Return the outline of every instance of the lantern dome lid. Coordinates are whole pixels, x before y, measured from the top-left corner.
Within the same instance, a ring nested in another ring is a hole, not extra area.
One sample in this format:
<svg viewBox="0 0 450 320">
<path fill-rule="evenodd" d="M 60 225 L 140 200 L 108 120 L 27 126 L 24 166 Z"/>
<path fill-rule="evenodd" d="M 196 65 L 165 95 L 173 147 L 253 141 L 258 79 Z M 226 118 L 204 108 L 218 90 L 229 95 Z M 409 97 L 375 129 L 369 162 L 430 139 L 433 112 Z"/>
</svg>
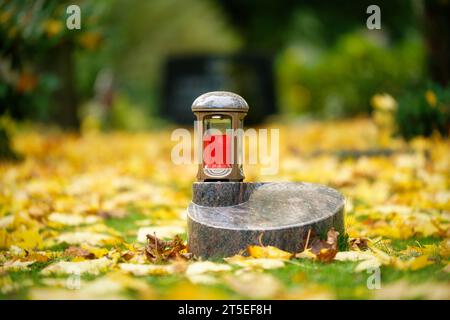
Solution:
<svg viewBox="0 0 450 320">
<path fill-rule="evenodd" d="M 240 96 L 234 93 L 225 91 L 212 91 L 204 94 L 198 97 L 193 103 L 191 108 L 193 112 L 200 111 L 223 111 L 246 112 L 250 109 L 246 101 Z"/>
</svg>

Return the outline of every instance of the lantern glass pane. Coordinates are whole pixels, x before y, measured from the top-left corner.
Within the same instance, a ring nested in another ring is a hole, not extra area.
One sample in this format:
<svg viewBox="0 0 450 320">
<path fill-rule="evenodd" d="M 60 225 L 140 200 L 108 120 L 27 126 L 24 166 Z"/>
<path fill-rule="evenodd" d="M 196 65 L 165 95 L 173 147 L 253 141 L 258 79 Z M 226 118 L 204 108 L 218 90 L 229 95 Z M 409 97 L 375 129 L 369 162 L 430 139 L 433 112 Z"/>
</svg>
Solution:
<svg viewBox="0 0 450 320">
<path fill-rule="evenodd" d="M 215 129 L 221 131 L 222 134 L 226 134 L 226 129 L 231 129 L 231 117 L 223 115 L 214 115 L 210 116 L 206 116 L 204 121 L 205 125 L 205 131 L 211 129 Z"/>
<path fill-rule="evenodd" d="M 203 159 L 205 168 L 231 168 L 232 161 L 231 156 L 232 154 L 231 149 L 232 145 L 231 141 L 233 135 L 226 131 L 232 128 L 232 121 L 230 116 L 222 115 L 211 115 L 204 118 L 204 127 L 205 133 L 203 139 Z M 214 173 L 211 170 L 210 173 Z"/>
</svg>

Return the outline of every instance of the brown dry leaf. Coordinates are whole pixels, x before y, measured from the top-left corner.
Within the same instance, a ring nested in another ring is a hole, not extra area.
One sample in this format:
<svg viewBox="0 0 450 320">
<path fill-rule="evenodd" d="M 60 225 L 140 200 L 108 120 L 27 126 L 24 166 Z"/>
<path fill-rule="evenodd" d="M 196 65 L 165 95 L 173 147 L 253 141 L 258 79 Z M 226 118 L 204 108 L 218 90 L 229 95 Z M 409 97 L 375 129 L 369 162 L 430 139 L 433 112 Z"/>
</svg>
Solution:
<svg viewBox="0 0 450 320">
<path fill-rule="evenodd" d="M 95 255 L 87 250 L 83 249 L 84 248 L 74 246 L 70 246 L 64 251 L 63 255 L 67 257 L 73 257 L 71 258 L 80 257 L 87 259 L 94 259 L 95 257 Z"/>
<path fill-rule="evenodd" d="M 160 239 L 153 235 L 147 234 L 147 244 L 145 247 L 145 253 L 149 261 L 156 263 L 169 260 L 170 259 L 184 259 L 188 257 L 183 252 L 186 248 L 184 242 L 177 234 L 173 240 L 168 241 Z"/>
<path fill-rule="evenodd" d="M 121 253 L 121 258 L 125 260 L 125 261 L 129 261 L 130 260 L 135 256 L 135 252 L 131 251 L 132 250 L 128 250 Z"/>
<path fill-rule="evenodd" d="M 349 241 L 349 245 L 352 250 L 366 250 L 368 247 L 368 239 L 366 238 L 361 238 L 357 237 L 359 238 L 351 238 Z"/>
<path fill-rule="evenodd" d="M 337 252 L 337 249 L 335 248 L 322 248 L 317 255 L 317 259 L 322 262 L 332 262 Z"/>
<path fill-rule="evenodd" d="M 304 250 L 296 255 L 297 258 L 306 258 L 316 260 L 316 259 L 322 262 L 331 262 L 337 254 L 338 250 L 338 238 L 339 232 L 335 231 L 332 227 L 327 233 L 327 241 L 321 240 L 316 236 L 311 237 L 311 230 L 308 231 L 307 237 L 305 241 L 305 246 Z M 310 247 L 307 246 L 311 243 Z"/>
</svg>

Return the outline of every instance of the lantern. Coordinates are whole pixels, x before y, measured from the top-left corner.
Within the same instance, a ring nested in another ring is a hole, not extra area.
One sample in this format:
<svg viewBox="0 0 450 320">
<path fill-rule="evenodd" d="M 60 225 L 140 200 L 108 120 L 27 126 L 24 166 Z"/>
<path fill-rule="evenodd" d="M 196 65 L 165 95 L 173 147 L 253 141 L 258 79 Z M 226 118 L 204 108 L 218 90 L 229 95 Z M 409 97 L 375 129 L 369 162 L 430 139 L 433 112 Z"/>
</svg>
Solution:
<svg viewBox="0 0 450 320">
<path fill-rule="evenodd" d="M 197 117 L 198 125 L 198 135 L 202 137 L 200 149 L 201 149 L 201 159 L 197 175 L 198 181 L 242 181 L 244 177 L 242 165 L 243 161 L 242 142 L 243 119 L 246 115 L 249 109 L 248 105 L 244 99 L 238 95 L 230 92 L 217 91 L 207 93 L 200 96 L 192 103 L 192 110 Z"/>
</svg>

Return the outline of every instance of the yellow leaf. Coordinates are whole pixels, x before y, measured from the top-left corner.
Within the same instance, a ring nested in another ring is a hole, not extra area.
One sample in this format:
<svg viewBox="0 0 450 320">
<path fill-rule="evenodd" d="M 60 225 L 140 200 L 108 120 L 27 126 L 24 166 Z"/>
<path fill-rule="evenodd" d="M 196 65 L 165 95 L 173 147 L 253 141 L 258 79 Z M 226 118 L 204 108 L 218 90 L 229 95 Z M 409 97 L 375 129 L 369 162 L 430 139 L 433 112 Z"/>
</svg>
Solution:
<svg viewBox="0 0 450 320">
<path fill-rule="evenodd" d="M 122 263 L 118 265 L 121 270 L 127 273 L 132 274 L 136 276 L 155 275 L 166 275 L 175 273 L 176 269 L 173 265 L 158 265 L 140 264 L 126 263 Z"/>
<path fill-rule="evenodd" d="M 17 246 L 25 250 L 40 249 L 43 247 L 43 240 L 39 233 L 40 232 L 36 229 L 31 229 L 27 230 L 19 230 L 12 233 L 12 242 Z"/>
<path fill-rule="evenodd" d="M 55 212 L 51 213 L 48 217 L 48 221 L 67 226 L 76 226 L 84 224 L 91 224 L 99 222 L 101 220 L 99 217 L 95 216 L 85 216 L 77 214 L 71 214 Z"/>
<path fill-rule="evenodd" d="M 249 298 L 262 299 L 267 299 L 272 298 L 279 293 L 282 289 L 282 285 L 276 278 L 269 274 L 259 273 L 244 273 L 239 275 L 229 275 L 225 277 L 226 282 L 230 287 L 232 289 L 241 295 Z"/>
<path fill-rule="evenodd" d="M 410 264 L 410 269 L 414 271 L 420 269 L 429 265 L 432 264 L 432 263 L 427 255 L 424 255 L 413 259 Z"/>
<path fill-rule="evenodd" d="M 232 270 L 231 266 L 225 264 L 221 264 L 208 261 L 203 261 L 205 262 L 196 262 L 189 265 L 186 271 L 187 276 L 188 275 L 194 275 L 206 273 L 217 272 L 223 272 Z"/>
<path fill-rule="evenodd" d="M 420 299 L 443 300 L 450 300 L 450 286 L 448 283 L 428 282 L 417 284 L 418 283 L 411 284 L 404 280 L 401 280 L 396 282 L 385 285 L 387 286 L 383 286 L 378 290 L 374 290 L 375 299 L 415 299 L 422 298 Z"/>
<path fill-rule="evenodd" d="M 373 254 L 368 251 L 345 251 L 341 252 L 338 252 L 335 257 L 334 259 L 340 261 L 356 261 L 369 260 L 375 258 Z"/>
<path fill-rule="evenodd" d="M 317 256 L 313 253 L 312 253 L 310 248 L 308 248 L 301 252 L 296 254 L 295 257 L 301 259 L 305 259 L 316 260 L 317 258 Z"/>
<path fill-rule="evenodd" d="M 41 271 L 41 274 L 45 275 L 58 274 L 88 274 L 97 275 L 106 270 L 113 265 L 113 261 L 105 257 L 101 258 L 92 260 L 74 262 L 60 261 L 52 264 L 48 266 Z"/>
<path fill-rule="evenodd" d="M 4 265 L 0 267 L 0 273 L 2 273 L 5 271 L 17 271 L 27 269 L 29 265 L 33 264 L 36 261 L 32 260 L 28 261 L 12 260 L 14 261 L 8 261 L 3 264 Z"/>
<path fill-rule="evenodd" d="M 93 247 L 86 244 L 82 244 L 81 247 L 81 248 L 86 250 L 93 254 L 95 257 L 96 258 L 100 258 L 108 254 L 108 249 L 104 248 Z"/>
<path fill-rule="evenodd" d="M 244 257 L 239 255 L 235 255 L 235 256 L 223 259 L 227 262 L 244 268 L 251 269 L 275 269 L 284 267 L 284 260 L 278 259 L 257 258 L 249 257 Z"/>
<path fill-rule="evenodd" d="M 252 245 L 254 246 L 249 246 L 247 247 L 247 251 L 251 257 L 258 258 L 279 259 L 284 259 L 289 260 L 292 256 L 292 254 L 288 252 L 284 251 L 272 246 L 260 246 Z"/>
<path fill-rule="evenodd" d="M 86 244 L 94 246 L 99 245 L 112 245 L 116 244 L 120 242 L 120 240 L 116 238 L 109 235 L 103 234 L 84 231 L 77 232 L 70 232 L 62 233 L 54 239 L 59 243 L 78 244 Z"/>
</svg>

